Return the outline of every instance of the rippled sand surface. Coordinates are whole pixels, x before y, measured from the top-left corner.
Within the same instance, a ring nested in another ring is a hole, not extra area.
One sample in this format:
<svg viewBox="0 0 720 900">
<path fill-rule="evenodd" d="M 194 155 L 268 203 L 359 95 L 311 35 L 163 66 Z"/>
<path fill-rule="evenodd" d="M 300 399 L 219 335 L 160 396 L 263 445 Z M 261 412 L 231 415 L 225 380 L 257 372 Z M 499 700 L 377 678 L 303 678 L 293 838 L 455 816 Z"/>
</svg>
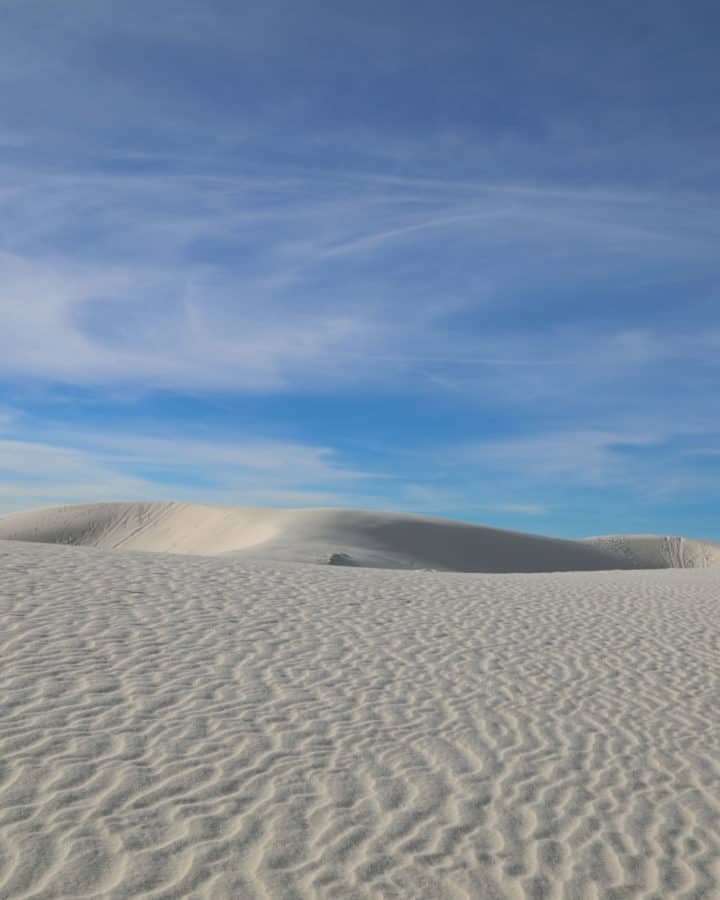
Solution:
<svg viewBox="0 0 720 900">
<path fill-rule="evenodd" d="M 236 559 L 119 553 L 83 548 L 0 542 L 0 898 L 152 897 L 243 898 L 712 898 L 720 898 L 720 573 L 716 570 L 519 575 L 468 575 L 243 562 Z"/>
</svg>

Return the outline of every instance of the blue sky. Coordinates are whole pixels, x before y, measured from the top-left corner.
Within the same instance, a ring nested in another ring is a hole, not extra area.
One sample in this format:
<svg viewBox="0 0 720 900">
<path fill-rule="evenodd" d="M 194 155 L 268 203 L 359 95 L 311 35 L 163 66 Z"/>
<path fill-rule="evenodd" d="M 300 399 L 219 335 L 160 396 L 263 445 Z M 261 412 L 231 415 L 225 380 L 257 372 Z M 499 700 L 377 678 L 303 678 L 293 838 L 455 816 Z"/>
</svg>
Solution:
<svg viewBox="0 0 720 900">
<path fill-rule="evenodd" d="M 720 61 L 720 13 L 715 3 L 417 2 L 221 2 L 217 0 L 72 0 L 0 0 L 0 510 L 105 499 L 169 499 L 232 504 L 381 508 L 449 516 L 516 529 L 571 536 L 623 531 L 686 533 L 720 539 L 720 425 L 717 418 L 720 363 Z"/>
</svg>

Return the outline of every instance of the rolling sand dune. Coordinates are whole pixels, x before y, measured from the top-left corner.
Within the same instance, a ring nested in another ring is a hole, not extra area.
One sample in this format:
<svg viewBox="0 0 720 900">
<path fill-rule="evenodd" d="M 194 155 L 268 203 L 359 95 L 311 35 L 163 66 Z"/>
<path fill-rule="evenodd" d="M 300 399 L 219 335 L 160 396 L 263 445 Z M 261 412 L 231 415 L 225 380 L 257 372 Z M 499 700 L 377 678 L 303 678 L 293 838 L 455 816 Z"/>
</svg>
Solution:
<svg viewBox="0 0 720 900">
<path fill-rule="evenodd" d="M 301 898 L 512 898 L 716 898 L 720 896 L 720 572 L 712 569 L 507 575 L 437 573 L 252 562 L 232 556 L 178 556 L 0 541 L 0 898 L 192 898 L 258 900 Z M 112 542 L 122 532 L 112 510 L 103 520 L 68 514 L 67 539 Z M 257 536 L 276 521 L 272 516 L 242 533 Z"/>
<path fill-rule="evenodd" d="M 49 508 L 0 517 L 0 539 L 81 545 L 99 548 L 210 555 L 232 553 L 249 559 L 342 564 L 367 567 L 446 570 L 468 572 L 536 572 L 683 567 L 720 565 L 720 544 L 665 536 L 622 536 L 595 538 L 584 541 L 561 540 L 429 517 L 351 510 L 281 510 L 238 508 L 170 503 L 110 503 Z"/>
<path fill-rule="evenodd" d="M 598 549 L 607 550 L 618 558 L 623 559 L 633 568 L 647 569 L 662 568 L 702 568 L 720 566 L 720 543 L 674 536 L 644 535 L 616 535 L 587 539 L 586 543 L 591 544 Z"/>
</svg>

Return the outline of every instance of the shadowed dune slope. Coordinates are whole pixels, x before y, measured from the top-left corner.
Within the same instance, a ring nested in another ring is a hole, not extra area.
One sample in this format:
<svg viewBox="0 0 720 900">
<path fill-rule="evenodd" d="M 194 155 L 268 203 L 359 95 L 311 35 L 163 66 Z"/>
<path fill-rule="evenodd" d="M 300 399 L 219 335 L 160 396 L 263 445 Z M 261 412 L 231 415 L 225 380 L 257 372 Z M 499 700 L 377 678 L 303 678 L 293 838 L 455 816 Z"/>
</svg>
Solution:
<svg viewBox="0 0 720 900">
<path fill-rule="evenodd" d="M 132 502 L 65 506 L 10 514 L 0 518 L 0 539 L 88 546 L 98 548 L 203 555 L 231 554 L 251 559 L 402 569 L 431 569 L 470 572 L 533 572 L 706 567 L 720 564 L 720 544 L 667 536 L 609 536 L 577 541 L 556 539 L 436 518 L 359 510 L 307 509 L 288 510 L 222 507 L 191 504 Z"/>
</svg>

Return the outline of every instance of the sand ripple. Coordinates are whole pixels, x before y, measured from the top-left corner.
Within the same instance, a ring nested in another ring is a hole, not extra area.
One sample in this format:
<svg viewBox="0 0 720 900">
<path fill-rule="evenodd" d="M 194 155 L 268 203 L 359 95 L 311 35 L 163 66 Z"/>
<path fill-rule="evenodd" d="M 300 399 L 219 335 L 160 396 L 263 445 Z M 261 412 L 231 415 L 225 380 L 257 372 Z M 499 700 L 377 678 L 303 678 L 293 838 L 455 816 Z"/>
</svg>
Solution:
<svg viewBox="0 0 720 900">
<path fill-rule="evenodd" d="M 270 568 L 229 559 L 110 553 L 87 549 L 0 542 L 0 898 L 307 898 L 716 898 L 720 896 L 720 645 L 720 575 L 712 570 L 542 575 L 462 575 L 290 566 Z"/>
</svg>

